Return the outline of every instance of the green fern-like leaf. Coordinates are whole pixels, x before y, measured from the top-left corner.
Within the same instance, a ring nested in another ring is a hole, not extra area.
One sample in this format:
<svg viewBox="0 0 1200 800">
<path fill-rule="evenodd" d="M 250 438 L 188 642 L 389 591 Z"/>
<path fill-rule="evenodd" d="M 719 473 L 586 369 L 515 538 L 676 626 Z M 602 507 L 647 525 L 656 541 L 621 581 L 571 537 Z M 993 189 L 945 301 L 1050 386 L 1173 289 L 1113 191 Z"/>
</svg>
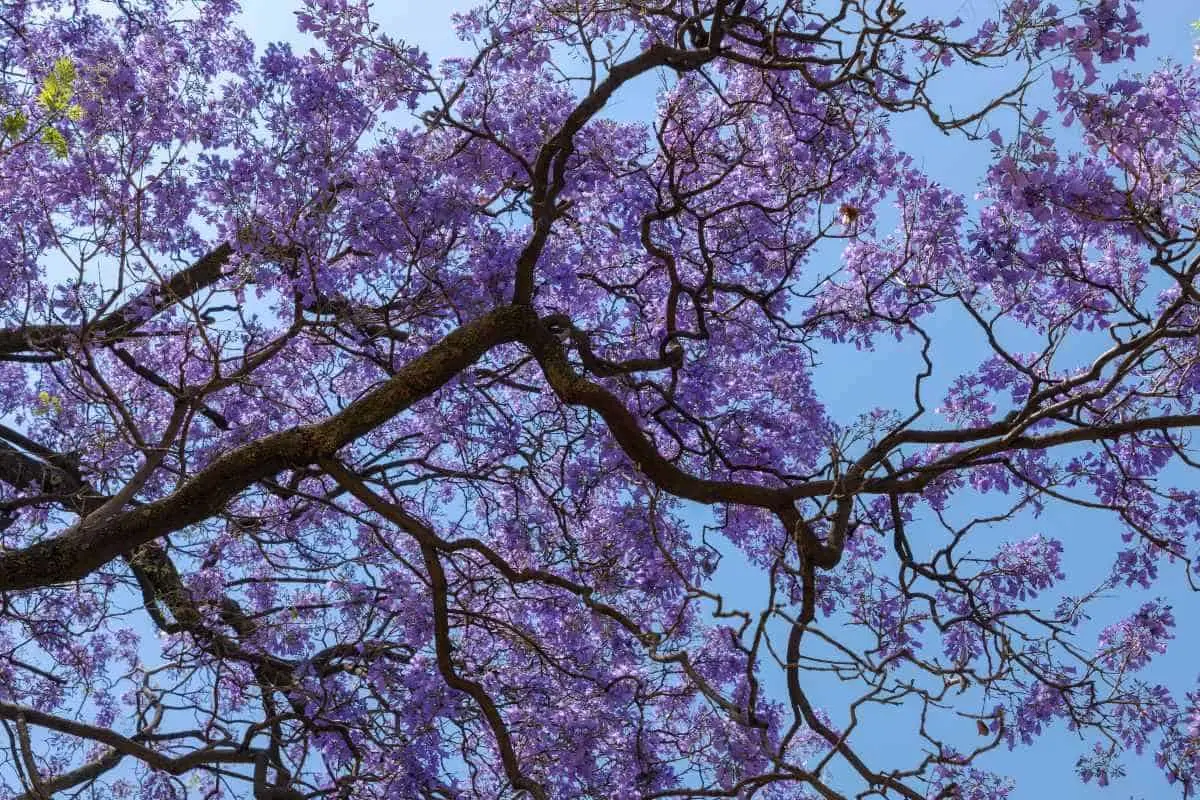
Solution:
<svg viewBox="0 0 1200 800">
<path fill-rule="evenodd" d="M 74 83 L 76 79 L 76 69 L 73 62 L 70 58 L 63 57 L 56 60 L 50 72 L 45 78 L 38 96 L 39 103 L 51 114 L 68 114 L 71 108 L 71 102 L 74 92 Z"/>
<path fill-rule="evenodd" d="M 4 117 L 0 126 L 6 138 L 17 138 L 23 135 L 28 126 L 28 118 L 23 112 L 18 110 L 10 113 Z"/>
<path fill-rule="evenodd" d="M 68 154 L 69 150 L 68 143 L 64 134 L 54 127 L 47 127 L 42 131 L 41 138 L 42 143 L 49 148 L 54 155 L 58 158 L 65 158 Z"/>
</svg>

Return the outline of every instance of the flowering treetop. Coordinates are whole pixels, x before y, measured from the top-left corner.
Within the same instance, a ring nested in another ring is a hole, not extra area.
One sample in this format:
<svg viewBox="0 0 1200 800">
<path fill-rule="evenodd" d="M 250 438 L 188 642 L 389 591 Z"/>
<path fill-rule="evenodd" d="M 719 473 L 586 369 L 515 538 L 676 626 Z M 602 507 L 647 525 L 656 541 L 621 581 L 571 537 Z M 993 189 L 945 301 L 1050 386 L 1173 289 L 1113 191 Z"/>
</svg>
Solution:
<svg viewBox="0 0 1200 800">
<path fill-rule="evenodd" d="M 1200 781 L 1200 695 L 1143 677 L 1173 637 L 1175 611 L 1130 589 L 1192 578 L 1200 514 L 1191 431 L 1200 425 L 1199 74 L 1188 65 L 1102 78 L 1146 44 L 1134 2 L 1010 0 L 971 22 L 918 15 L 893 0 L 495 0 L 455 19 L 469 55 L 434 63 L 417 43 L 380 28 L 362 0 L 305 0 L 296 20 L 312 49 L 250 43 L 232 0 L 0 1 L 0 707 L 0 797 L 458 798 L 879 797 L 1000 800 L 1013 784 L 986 769 L 989 749 L 1031 746 L 1056 723 L 1083 735 L 1080 777 L 1107 783 L 1125 754 L 1146 753 L 1186 796 Z M 813 376 L 847 342 L 864 358 L 891 339 L 913 346 L 924 366 L 860 417 L 823 401 Z M 967 199 L 923 173 L 889 133 L 897 114 L 920 115 L 933 135 L 972 138 L 992 158 L 980 197 Z M 950 313 L 981 352 L 934 397 L 936 320 Z M 1043 531 L 1032 515 L 1050 506 L 1109 515 L 1125 535 L 1092 545 L 1089 530 Z M 1064 595 L 1072 539 L 1111 554 L 1112 575 L 1098 586 Z M 1011 85 L 952 114 L 938 87 L 1000 67 Z M 760 607 L 733 601 L 715 572 L 737 550 L 758 573 Z M 861 747 L 863 721 L 884 707 L 912 725 L 891 753 Z M 644 76 L 662 85 L 644 119 L 615 119 L 612 102 Z M 1123 608 L 1090 622 L 1095 599 L 1126 594 Z"/>
</svg>

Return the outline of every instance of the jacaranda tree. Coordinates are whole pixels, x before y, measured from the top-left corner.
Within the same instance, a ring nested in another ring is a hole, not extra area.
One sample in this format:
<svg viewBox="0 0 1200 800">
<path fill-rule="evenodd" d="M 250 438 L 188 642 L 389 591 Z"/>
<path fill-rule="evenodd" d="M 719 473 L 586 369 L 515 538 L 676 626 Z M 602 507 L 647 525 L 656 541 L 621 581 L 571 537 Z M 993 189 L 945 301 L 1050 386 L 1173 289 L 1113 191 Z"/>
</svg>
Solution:
<svg viewBox="0 0 1200 800">
<path fill-rule="evenodd" d="M 233 0 L 0 0 L 0 796 L 7 798 L 842 798 L 1004 799 L 1013 784 L 989 768 L 989 750 L 1035 746 L 1050 729 L 1077 732 L 1080 778 L 1105 783 L 1137 754 L 1162 768 L 1161 791 L 1193 796 L 1200 782 L 1200 695 L 1193 685 L 1159 685 L 1148 667 L 1187 612 L 1141 590 L 1196 577 L 1200 398 L 1200 72 L 1183 64 L 1124 69 L 1146 43 L 1135 5 L 1124 0 L 974 2 L 966 20 L 926 16 L 896 0 L 497 0 L 455 18 L 467 56 L 439 61 L 374 21 L 364 0 L 304 0 L 294 46 L 250 42 Z M 898 118 L 991 159 L 978 194 L 962 195 L 928 176 L 892 135 Z M 879 395 L 852 412 L 829 401 L 816 378 L 847 358 L 872 363 L 879 351 L 915 353 L 920 366 L 902 379 L 881 362 Z M 1107 579 L 1084 588 L 1066 576 L 1080 547 L 1112 566 Z M 968 108 L 939 92 L 1002 78 L 1006 87 Z M 286 4 L 255 0 L 247 14 L 290 14 Z M 862 744 L 885 719 L 893 746 Z M 1080 523 L 1043 527 L 1041 511 Z"/>
</svg>

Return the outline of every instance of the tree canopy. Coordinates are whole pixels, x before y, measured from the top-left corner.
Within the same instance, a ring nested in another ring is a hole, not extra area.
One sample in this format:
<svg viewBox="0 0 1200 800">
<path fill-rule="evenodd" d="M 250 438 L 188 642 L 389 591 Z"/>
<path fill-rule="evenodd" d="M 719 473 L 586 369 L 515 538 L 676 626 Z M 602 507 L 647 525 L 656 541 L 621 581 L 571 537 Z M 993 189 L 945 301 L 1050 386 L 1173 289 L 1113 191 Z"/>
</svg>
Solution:
<svg viewBox="0 0 1200 800">
<path fill-rule="evenodd" d="M 1187 591 L 1200 572 L 1200 451 L 1200 70 L 1184 62 L 1133 69 L 1147 41 L 1135 1 L 1013 0 L 958 5 L 852 0 L 494 0 L 454 18 L 465 55 L 439 60 L 375 19 L 366 0 L 303 0 L 295 17 L 302 46 L 251 41 L 235 0 L 0 0 L 0 798 L 429 798 L 869 798 L 1001 800 L 1014 792 L 991 751 L 1036 747 L 1054 727 L 1076 731 L 1079 779 L 1104 784 L 1139 757 L 1158 765 L 1163 790 L 1194 797 L 1200 781 L 1200 691 L 1148 670 L 1189 612 L 1155 595 L 1167 583 Z M 987 174 L 975 195 L 938 182 L 894 135 L 899 119 L 940 140 L 971 143 Z M 827 391 L 846 359 L 878 370 L 878 395 L 849 410 Z M 1004 86 L 967 109 L 950 85 Z M 1098 584 L 1074 581 L 1082 556 L 1105 564 Z M 869 728 L 883 723 L 895 746 L 871 746 Z M 247 15 L 283 13 L 266 0 L 246 3 Z"/>
</svg>

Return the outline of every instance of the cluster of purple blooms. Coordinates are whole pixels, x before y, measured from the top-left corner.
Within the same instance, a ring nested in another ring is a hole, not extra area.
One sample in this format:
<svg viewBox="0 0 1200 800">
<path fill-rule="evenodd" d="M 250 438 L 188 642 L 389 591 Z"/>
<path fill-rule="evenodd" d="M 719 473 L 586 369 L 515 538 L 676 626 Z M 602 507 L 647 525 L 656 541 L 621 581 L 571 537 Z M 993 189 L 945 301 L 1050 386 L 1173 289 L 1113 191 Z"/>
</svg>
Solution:
<svg viewBox="0 0 1200 800">
<path fill-rule="evenodd" d="M 1121 71 L 1147 45 L 1136 2 L 1007 0 L 986 20 L 916 18 L 900 2 L 496 0 L 454 18 L 465 55 L 439 60 L 379 27 L 366 0 L 303 0 L 295 17 L 305 46 L 250 41 L 233 0 L 0 0 L 0 529 L 0 725 L 0 800 L 82 791 L 94 798 L 828 798 L 870 795 L 926 800 L 1005 800 L 1016 784 L 988 767 L 990 750 L 1027 747 L 1064 727 L 1083 739 L 1078 777 L 1107 786 L 1142 752 L 1188 798 L 1200 793 L 1200 692 L 1154 679 L 1184 610 L 1138 592 L 1200 574 L 1200 491 L 1194 490 L 1200 406 L 1200 72 L 1194 64 Z M 850 344 L 859 358 L 902 347 L 921 364 L 902 394 L 855 419 L 823 395 L 822 375 Z M 892 130 L 900 112 L 924 114 L 931 132 L 969 139 L 988 162 L 979 195 L 968 197 L 927 175 Z M 1044 109 L 1017 87 L 957 118 L 936 101 L 940 78 L 999 65 L 1040 77 Z M 861 742 L 876 706 L 912 727 L 912 747 L 883 753 Z M 1112 548 L 1111 570 L 1087 587 L 1069 573 L 1080 549 Z M 1039 516 L 1051 511 L 1108 518 L 1112 531 L 1054 531 Z M 940 363 L 948 317 L 972 365 Z M 650 78 L 660 87 L 644 114 L 615 113 Z"/>
</svg>

